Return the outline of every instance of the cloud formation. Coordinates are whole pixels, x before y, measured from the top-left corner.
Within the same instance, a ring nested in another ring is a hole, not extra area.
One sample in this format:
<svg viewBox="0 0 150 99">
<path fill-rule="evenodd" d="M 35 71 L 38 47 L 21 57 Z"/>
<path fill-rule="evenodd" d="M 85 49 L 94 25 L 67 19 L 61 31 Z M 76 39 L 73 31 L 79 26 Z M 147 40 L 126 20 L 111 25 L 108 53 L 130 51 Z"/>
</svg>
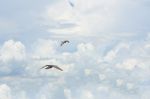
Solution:
<svg viewBox="0 0 150 99">
<path fill-rule="evenodd" d="M 18 60 L 16 61 L 23 60 L 24 59 L 26 55 L 25 52 L 25 47 L 21 42 L 12 40 L 8 40 L 8 42 L 7 40 L 1 48 L 0 51 L 0 60 L 4 62 L 7 62 L 13 60 Z"/>
<path fill-rule="evenodd" d="M 57 46 L 58 43 L 54 40 L 47 40 L 41 39 L 34 42 L 34 50 L 24 53 L 27 55 L 23 63 L 20 65 L 23 70 L 26 70 L 20 75 L 7 77 L 5 76 L 2 77 L 3 82 L 7 83 L 10 87 L 9 88 L 15 92 L 20 91 L 21 96 L 16 95 L 15 93 L 10 93 L 16 96 L 9 99 L 17 99 L 19 97 L 26 97 L 23 99 L 28 99 L 28 97 L 38 99 L 48 98 L 59 99 L 60 97 L 64 99 L 77 99 L 75 98 L 81 99 L 85 98 L 90 99 L 97 99 L 101 98 L 108 99 L 114 99 L 117 97 L 124 99 L 128 98 L 129 99 L 137 99 L 137 97 L 142 97 L 138 99 L 144 99 L 148 96 L 147 92 L 149 91 L 148 89 L 143 92 L 143 88 L 148 87 L 149 81 L 149 71 L 148 67 L 149 61 L 142 58 L 144 57 L 148 57 L 149 54 L 145 55 L 148 51 L 147 48 L 148 47 L 144 48 L 150 42 L 144 40 L 140 42 L 140 44 L 134 41 L 120 42 L 112 47 L 111 49 L 105 52 L 107 54 L 100 54 L 104 52 L 98 49 L 99 47 L 90 42 L 84 43 L 77 43 L 75 52 L 63 52 L 57 49 L 61 46 Z M 56 64 L 63 68 L 65 72 L 59 72 L 56 70 L 40 70 L 39 68 L 46 64 Z M 108 57 L 110 52 L 115 52 L 115 57 L 111 58 L 111 61 Z M 32 94 L 29 94 L 31 85 L 33 89 Z M 41 57 L 36 58 L 30 57 L 36 55 Z M 34 94 L 37 93 L 36 90 L 39 90 L 38 95 Z M 15 84 L 19 85 L 13 88 L 12 88 Z M 131 53 L 125 55 L 123 53 Z M 139 55 L 134 53 L 142 53 Z M 23 83 L 23 86 L 18 84 Z M 10 40 L 10 42 L 16 42 L 11 40 Z M 112 46 L 111 43 L 108 47 Z M 9 41 L 6 41 L 5 45 Z M 11 63 L 15 65 L 17 63 Z M 22 43 L 20 41 L 19 45 Z M 12 73 L 14 72 L 12 69 Z M 34 85 L 32 84 L 37 83 Z"/>
<path fill-rule="evenodd" d="M 147 7 L 145 6 L 146 2 L 147 1 L 139 1 L 139 0 L 135 2 L 133 1 L 123 1 L 121 2 L 117 0 L 113 1 L 110 0 L 106 2 L 107 1 L 100 0 L 102 1 L 96 0 L 91 1 L 89 0 L 77 0 L 73 2 L 75 6 L 72 8 L 65 0 L 61 0 L 50 6 L 48 7 L 44 15 L 45 19 L 49 22 L 47 24 L 49 28 L 48 29 L 49 32 L 52 32 L 53 35 L 70 35 L 91 36 L 96 35 L 102 37 L 106 37 L 106 35 L 115 36 L 127 36 L 139 34 L 139 32 L 145 32 L 143 33 L 150 32 L 148 28 L 149 24 L 144 24 L 149 20 L 148 16 L 150 16 L 150 15 L 145 13 L 149 11 L 147 11 Z M 64 27 L 65 25 L 63 24 L 68 24 L 68 28 Z M 71 25 L 71 24 L 75 24 L 76 25 Z M 141 11 L 144 10 L 145 12 Z"/>
<path fill-rule="evenodd" d="M 7 1 L 7 0 L 0 3 L 0 10 L 1 14 L 0 19 L 0 74 L 0 99 L 75 99 L 141 99 L 149 99 L 150 71 L 149 64 L 150 48 L 149 15 L 149 2 L 146 0 L 142 1 L 138 0 L 134 1 L 125 0 L 121 1 L 117 0 L 112 1 L 110 0 L 106 1 L 102 0 L 71 0 L 75 7 L 70 6 L 67 0 L 43 0 L 42 2 L 38 0 L 28 1 L 30 0 L 22 1 Z M 54 69 L 47 70 L 39 68 L 47 64 L 54 64 L 59 66 L 65 71 L 61 72 Z M 67 39 L 71 42 L 61 47 L 60 42 L 65 39 Z"/>
<path fill-rule="evenodd" d="M 5 84 L 1 84 L 0 87 L 0 99 L 12 99 L 11 96 L 11 88 Z"/>
</svg>

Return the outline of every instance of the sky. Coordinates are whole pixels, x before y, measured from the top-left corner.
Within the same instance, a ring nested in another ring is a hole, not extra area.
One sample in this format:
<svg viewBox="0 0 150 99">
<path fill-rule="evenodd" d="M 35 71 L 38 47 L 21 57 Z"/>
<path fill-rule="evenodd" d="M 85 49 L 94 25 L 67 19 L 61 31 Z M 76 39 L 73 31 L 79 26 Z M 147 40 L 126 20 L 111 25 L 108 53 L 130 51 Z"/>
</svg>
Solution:
<svg viewBox="0 0 150 99">
<path fill-rule="evenodd" d="M 73 0 L 20 0 L 22 1 L 16 0 L 11 1 L 9 0 L 0 0 L 0 75 L 0 99 L 150 99 L 150 44 L 150 15 L 149 11 L 150 7 L 150 0 Z M 53 64 L 57 65 L 65 71 L 59 71 L 55 69 L 45 70 L 47 69 L 39 69 L 46 64 Z M 64 40 L 68 40 L 71 42 L 60 46 L 60 43 Z"/>
</svg>

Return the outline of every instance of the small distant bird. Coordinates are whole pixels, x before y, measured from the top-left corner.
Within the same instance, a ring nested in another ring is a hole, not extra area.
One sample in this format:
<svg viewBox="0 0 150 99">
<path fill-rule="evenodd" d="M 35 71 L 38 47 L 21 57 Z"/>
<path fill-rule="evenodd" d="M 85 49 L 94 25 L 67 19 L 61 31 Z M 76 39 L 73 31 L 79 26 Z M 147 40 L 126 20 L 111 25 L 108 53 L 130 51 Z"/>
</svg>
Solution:
<svg viewBox="0 0 150 99">
<path fill-rule="evenodd" d="M 65 40 L 61 42 L 61 46 L 66 43 L 71 43 L 67 40 Z"/>
<path fill-rule="evenodd" d="M 68 0 L 69 4 L 73 7 L 74 7 L 74 4 L 69 0 Z"/>
<path fill-rule="evenodd" d="M 56 68 L 57 69 L 61 71 L 62 71 L 64 70 L 59 67 L 55 65 L 46 65 L 41 68 L 41 69 L 45 68 L 46 69 Z"/>
</svg>

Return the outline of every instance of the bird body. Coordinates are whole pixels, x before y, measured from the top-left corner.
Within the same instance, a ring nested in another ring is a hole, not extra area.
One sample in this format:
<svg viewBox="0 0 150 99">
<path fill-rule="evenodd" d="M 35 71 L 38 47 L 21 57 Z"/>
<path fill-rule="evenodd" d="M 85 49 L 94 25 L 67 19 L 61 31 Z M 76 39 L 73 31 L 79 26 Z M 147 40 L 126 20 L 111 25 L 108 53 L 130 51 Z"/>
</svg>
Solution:
<svg viewBox="0 0 150 99">
<path fill-rule="evenodd" d="M 74 4 L 70 1 L 68 0 L 69 4 L 73 7 L 74 7 Z"/>
<path fill-rule="evenodd" d="M 62 71 L 64 70 L 59 67 L 55 65 L 46 65 L 41 68 L 41 69 L 45 68 L 46 69 L 56 68 L 57 69 L 61 71 Z"/>
<path fill-rule="evenodd" d="M 65 40 L 61 42 L 61 46 L 66 43 L 71 43 L 67 40 Z"/>
</svg>

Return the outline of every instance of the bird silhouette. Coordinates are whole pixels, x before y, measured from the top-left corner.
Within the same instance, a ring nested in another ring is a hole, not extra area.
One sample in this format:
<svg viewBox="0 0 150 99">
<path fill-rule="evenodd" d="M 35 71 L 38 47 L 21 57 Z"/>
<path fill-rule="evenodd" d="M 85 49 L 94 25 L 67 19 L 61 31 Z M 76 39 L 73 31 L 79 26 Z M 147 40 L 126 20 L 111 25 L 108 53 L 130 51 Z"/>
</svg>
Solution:
<svg viewBox="0 0 150 99">
<path fill-rule="evenodd" d="M 63 71 L 63 69 L 62 69 L 56 65 L 46 65 L 40 68 L 43 69 L 43 68 L 48 69 L 55 68 L 61 71 Z"/>
<path fill-rule="evenodd" d="M 74 4 L 69 0 L 68 1 L 70 5 L 70 6 L 74 7 Z"/>
<path fill-rule="evenodd" d="M 66 43 L 71 43 L 67 40 L 63 40 L 65 41 L 62 41 L 60 45 L 62 46 L 63 45 Z"/>
</svg>

